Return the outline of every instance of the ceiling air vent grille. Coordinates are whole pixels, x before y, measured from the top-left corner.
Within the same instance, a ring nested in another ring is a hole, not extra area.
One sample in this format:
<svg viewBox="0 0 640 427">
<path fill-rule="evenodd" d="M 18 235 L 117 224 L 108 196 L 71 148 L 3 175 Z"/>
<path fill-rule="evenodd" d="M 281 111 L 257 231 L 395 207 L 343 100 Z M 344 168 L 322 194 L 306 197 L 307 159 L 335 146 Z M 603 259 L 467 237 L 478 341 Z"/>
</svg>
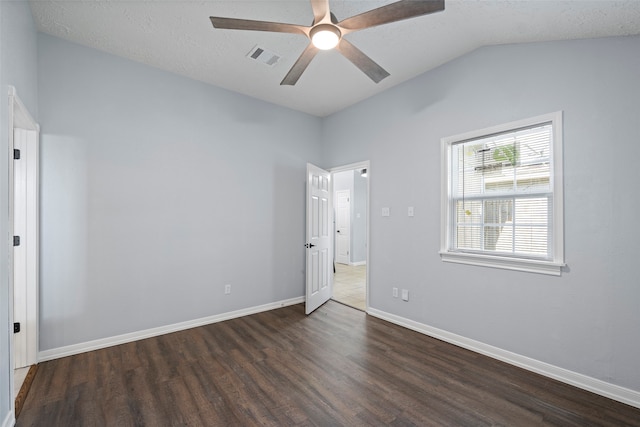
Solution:
<svg viewBox="0 0 640 427">
<path fill-rule="evenodd" d="M 256 46 L 249 52 L 247 56 L 251 59 L 258 61 L 269 66 L 275 65 L 282 57 L 277 54 L 262 47 Z"/>
</svg>

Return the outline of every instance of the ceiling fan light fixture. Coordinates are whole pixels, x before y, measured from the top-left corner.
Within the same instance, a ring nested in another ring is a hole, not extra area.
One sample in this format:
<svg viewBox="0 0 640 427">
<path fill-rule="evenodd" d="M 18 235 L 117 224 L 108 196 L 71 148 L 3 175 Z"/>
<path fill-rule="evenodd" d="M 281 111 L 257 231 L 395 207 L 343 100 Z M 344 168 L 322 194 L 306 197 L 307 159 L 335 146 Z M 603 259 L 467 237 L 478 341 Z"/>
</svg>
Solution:
<svg viewBox="0 0 640 427">
<path fill-rule="evenodd" d="M 392 2 L 339 21 L 330 9 L 330 0 L 310 0 L 313 13 L 313 20 L 310 26 L 285 23 L 210 16 L 213 28 L 252 31 L 262 31 L 276 33 L 288 33 L 306 36 L 309 40 L 308 44 L 279 85 L 293 86 L 307 68 L 319 50 L 329 50 L 335 48 L 348 60 L 370 78 L 376 84 L 390 75 L 386 70 L 342 36 L 349 33 L 442 11 L 445 9 L 445 0 L 401 0 Z"/>
<path fill-rule="evenodd" d="M 335 26 L 330 24 L 322 24 L 316 26 L 311 30 L 310 35 L 311 40 L 314 46 L 319 49 L 324 50 L 328 50 L 332 49 L 337 46 L 339 42 L 341 37 L 341 33 L 339 29 Z"/>
</svg>

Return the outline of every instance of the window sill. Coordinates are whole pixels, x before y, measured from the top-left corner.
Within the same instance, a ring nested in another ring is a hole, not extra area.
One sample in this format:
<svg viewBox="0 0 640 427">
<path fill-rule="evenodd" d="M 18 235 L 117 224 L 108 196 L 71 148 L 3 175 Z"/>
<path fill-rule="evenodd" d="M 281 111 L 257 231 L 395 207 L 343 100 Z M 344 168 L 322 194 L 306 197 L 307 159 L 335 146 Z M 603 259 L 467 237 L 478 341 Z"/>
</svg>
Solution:
<svg viewBox="0 0 640 427">
<path fill-rule="evenodd" d="M 560 276 L 562 272 L 562 268 L 567 264 L 550 261 L 542 261 L 522 259 L 485 255 L 454 252 L 440 252 L 442 261 L 456 263 L 505 269 L 549 275 Z"/>
</svg>

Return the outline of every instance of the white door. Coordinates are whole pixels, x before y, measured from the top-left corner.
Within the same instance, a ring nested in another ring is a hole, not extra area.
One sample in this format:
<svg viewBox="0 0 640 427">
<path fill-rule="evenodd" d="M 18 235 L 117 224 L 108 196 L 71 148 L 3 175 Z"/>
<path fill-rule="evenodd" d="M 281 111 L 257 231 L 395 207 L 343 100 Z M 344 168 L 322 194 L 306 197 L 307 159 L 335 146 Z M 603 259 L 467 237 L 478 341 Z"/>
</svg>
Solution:
<svg viewBox="0 0 640 427">
<path fill-rule="evenodd" d="M 10 154 L 14 159 L 11 165 L 11 192 L 10 196 L 12 232 L 13 236 L 12 271 L 10 290 L 13 301 L 12 314 L 12 324 L 19 324 L 19 332 L 13 333 L 13 368 L 20 368 L 37 363 L 38 282 L 38 186 L 39 128 L 15 94 L 15 89 L 11 88 L 10 95 L 10 119 L 13 129 L 10 134 Z"/>
<path fill-rule="evenodd" d="M 20 332 L 14 332 L 14 368 L 19 368 L 27 366 L 27 336 L 25 328 L 27 317 L 27 297 L 26 293 L 27 285 L 27 256 L 25 239 L 26 235 L 27 193 L 27 171 L 25 159 L 26 152 L 24 148 L 26 135 L 26 131 L 19 129 L 14 129 L 14 149 L 20 151 L 20 160 L 14 160 L 14 203 L 13 226 L 13 235 L 20 237 L 20 245 L 14 240 L 13 257 L 13 280 L 14 288 L 13 323 L 20 323 Z"/>
<path fill-rule="evenodd" d="M 350 264 L 350 224 L 351 220 L 350 203 L 350 190 L 340 190 L 336 192 L 335 200 L 336 208 L 336 229 L 335 238 L 336 262 L 343 264 Z"/>
<path fill-rule="evenodd" d="M 330 217 L 332 206 L 330 173 L 311 164 L 307 164 L 307 201 L 306 224 L 306 314 L 310 313 L 330 299 L 331 295 L 332 269 L 331 239 L 332 235 Z"/>
</svg>

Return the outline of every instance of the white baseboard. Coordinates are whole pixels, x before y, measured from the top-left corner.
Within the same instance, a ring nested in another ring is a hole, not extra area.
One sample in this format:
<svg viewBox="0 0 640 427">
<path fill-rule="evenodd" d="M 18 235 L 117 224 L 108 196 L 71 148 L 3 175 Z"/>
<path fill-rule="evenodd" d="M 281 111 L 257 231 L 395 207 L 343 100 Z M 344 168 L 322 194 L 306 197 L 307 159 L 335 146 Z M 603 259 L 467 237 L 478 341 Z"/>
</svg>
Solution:
<svg viewBox="0 0 640 427">
<path fill-rule="evenodd" d="M 12 427 L 15 425 L 15 421 L 14 412 L 12 411 L 10 411 L 5 418 L 2 424 L 2 427 Z"/>
<path fill-rule="evenodd" d="M 372 308 L 366 312 L 370 315 L 455 345 L 505 362 L 542 375 L 635 407 L 640 408 L 640 392 L 629 389 L 600 380 L 562 368 L 505 350 L 449 332 Z"/>
<path fill-rule="evenodd" d="M 220 314 L 164 326 L 125 334 L 56 348 L 38 352 L 38 361 L 41 362 L 55 359 L 113 346 L 161 335 L 219 322 L 288 306 L 298 304 L 305 301 L 304 296 L 280 301 Z"/>
<path fill-rule="evenodd" d="M 359 266 L 366 265 L 366 261 L 360 261 L 356 262 L 350 262 L 349 266 Z"/>
</svg>

